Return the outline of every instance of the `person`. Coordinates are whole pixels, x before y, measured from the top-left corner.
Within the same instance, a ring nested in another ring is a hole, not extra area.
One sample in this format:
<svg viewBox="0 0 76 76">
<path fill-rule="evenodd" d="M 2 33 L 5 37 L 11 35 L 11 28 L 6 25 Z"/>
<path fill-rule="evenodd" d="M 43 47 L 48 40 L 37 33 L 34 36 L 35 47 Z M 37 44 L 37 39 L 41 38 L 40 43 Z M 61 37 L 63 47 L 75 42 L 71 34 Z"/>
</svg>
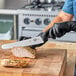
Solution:
<svg viewBox="0 0 76 76">
<path fill-rule="evenodd" d="M 76 21 L 73 20 L 74 17 L 75 19 L 76 20 L 76 0 L 65 0 L 64 6 L 63 7 L 59 14 L 55 17 L 53 21 L 37 36 L 41 36 L 44 41 L 44 44 L 48 39 L 48 37 L 55 39 L 58 37 L 61 37 L 67 33 L 71 31 L 75 31 L 76 33 Z M 20 40 L 22 40 L 26 39 L 26 37 L 21 37 Z M 40 45 L 36 45 L 32 46 L 34 48 L 38 46 L 42 45 L 41 43 Z"/>
</svg>

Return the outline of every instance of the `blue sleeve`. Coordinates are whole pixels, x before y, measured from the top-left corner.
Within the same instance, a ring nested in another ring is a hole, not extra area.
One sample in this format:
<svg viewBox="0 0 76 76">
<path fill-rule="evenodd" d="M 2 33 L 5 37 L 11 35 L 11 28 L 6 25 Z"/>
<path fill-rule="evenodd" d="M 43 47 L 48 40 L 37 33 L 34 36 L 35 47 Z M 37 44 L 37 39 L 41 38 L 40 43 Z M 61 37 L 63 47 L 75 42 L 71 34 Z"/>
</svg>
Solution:
<svg viewBox="0 0 76 76">
<path fill-rule="evenodd" d="M 63 6 L 62 10 L 67 13 L 74 15 L 73 10 L 73 0 L 65 0 L 64 6 Z"/>
</svg>

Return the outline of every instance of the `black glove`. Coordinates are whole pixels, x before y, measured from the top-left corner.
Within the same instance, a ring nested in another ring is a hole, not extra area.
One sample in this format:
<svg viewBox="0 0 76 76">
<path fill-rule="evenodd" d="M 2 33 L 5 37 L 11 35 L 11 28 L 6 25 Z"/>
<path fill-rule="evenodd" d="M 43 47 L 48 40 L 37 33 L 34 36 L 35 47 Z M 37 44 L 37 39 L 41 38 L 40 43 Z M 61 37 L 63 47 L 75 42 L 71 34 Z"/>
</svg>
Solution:
<svg viewBox="0 0 76 76">
<path fill-rule="evenodd" d="M 40 36 L 44 42 L 44 43 L 39 44 L 30 46 L 30 47 L 34 49 L 36 47 L 40 46 L 46 42 L 48 40 L 49 30 L 48 31 L 39 33 L 37 36 Z M 32 37 L 27 37 L 23 36 L 22 37 L 21 36 L 19 40 L 21 41 L 22 40 L 30 39 Z"/>
<path fill-rule="evenodd" d="M 76 21 L 65 21 L 67 22 L 55 23 L 53 27 L 49 29 L 49 37 L 55 39 L 57 37 L 61 37 L 67 33 L 71 31 L 75 31 L 76 33 Z"/>
<path fill-rule="evenodd" d="M 44 42 L 44 43 L 38 44 L 36 45 L 32 45 L 31 48 L 35 49 L 35 47 L 38 47 L 44 44 L 47 40 L 48 42 L 49 31 L 49 30 L 45 32 L 42 32 L 38 35 L 36 36 L 40 36 Z"/>
</svg>

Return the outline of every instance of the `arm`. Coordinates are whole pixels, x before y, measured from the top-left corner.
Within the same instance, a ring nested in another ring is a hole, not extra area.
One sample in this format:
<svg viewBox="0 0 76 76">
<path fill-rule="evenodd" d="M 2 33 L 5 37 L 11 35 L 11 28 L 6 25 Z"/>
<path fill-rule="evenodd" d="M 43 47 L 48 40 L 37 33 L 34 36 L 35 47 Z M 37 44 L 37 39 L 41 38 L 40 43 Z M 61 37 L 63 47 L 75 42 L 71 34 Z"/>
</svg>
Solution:
<svg viewBox="0 0 76 76">
<path fill-rule="evenodd" d="M 71 21 L 73 19 L 73 15 L 71 14 L 66 13 L 62 11 L 61 11 L 58 16 L 56 16 L 52 22 L 41 32 L 44 32 L 51 28 L 54 24 L 55 23 L 57 23 L 67 21 Z"/>
</svg>

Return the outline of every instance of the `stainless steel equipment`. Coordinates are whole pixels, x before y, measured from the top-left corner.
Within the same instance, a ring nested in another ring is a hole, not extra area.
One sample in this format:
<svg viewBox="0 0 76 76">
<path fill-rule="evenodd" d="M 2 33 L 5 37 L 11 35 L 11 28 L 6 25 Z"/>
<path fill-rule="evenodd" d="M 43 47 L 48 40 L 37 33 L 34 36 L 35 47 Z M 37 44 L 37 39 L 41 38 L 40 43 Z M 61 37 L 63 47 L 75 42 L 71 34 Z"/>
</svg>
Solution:
<svg viewBox="0 0 76 76">
<path fill-rule="evenodd" d="M 18 10 L 19 15 L 18 16 L 18 26 L 19 24 L 18 29 L 18 38 L 20 38 L 20 36 L 32 37 L 36 36 L 50 23 L 55 17 L 59 12 L 61 9 L 63 5 L 64 1 L 65 0 L 51 0 L 51 3 L 46 3 L 48 2 L 45 3 L 44 1 L 46 0 L 42 0 L 38 1 L 40 0 L 34 0 L 34 3 L 29 4 L 31 5 L 27 5 L 23 8 L 25 9 L 22 9 Z M 74 32 L 70 32 L 66 34 L 62 37 L 60 38 L 55 39 L 57 40 L 55 41 L 72 41 L 73 42 L 74 41 L 75 43 L 76 39 L 76 33 Z M 42 1 L 43 2 L 39 2 L 41 1 Z M 48 39 L 51 40 L 53 39 Z"/>
<path fill-rule="evenodd" d="M 19 24 L 18 29 L 18 38 L 20 38 L 20 36 L 33 37 L 37 35 L 48 25 L 49 25 L 49 24 L 55 17 L 59 12 L 60 11 L 62 7 L 64 2 L 62 1 L 59 3 L 54 0 L 33 0 L 33 2 L 28 5 L 23 6 L 23 8 L 18 10 L 19 15 L 18 16 L 18 26 Z"/>
<path fill-rule="evenodd" d="M 64 1 L 62 0 L 61 1 L 59 0 L 58 1 L 52 0 L 34 0 L 33 2 L 29 4 L 22 7 L 22 8 L 33 9 L 39 9 L 37 10 L 41 9 L 45 9 L 44 10 L 47 8 L 49 8 L 56 9 L 54 8 L 58 9 L 61 9 L 64 3 Z"/>
<path fill-rule="evenodd" d="M 20 38 L 20 36 L 32 37 L 36 36 L 49 24 L 59 12 L 60 11 L 55 10 L 57 11 L 52 11 L 48 12 L 50 11 L 40 10 L 31 10 L 25 9 L 27 10 L 20 10 L 22 9 L 18 10 L 19 15 L 18 16 L 18 26 L 19 24 L 18 29 L 18 38 Z"/>
</svg>

